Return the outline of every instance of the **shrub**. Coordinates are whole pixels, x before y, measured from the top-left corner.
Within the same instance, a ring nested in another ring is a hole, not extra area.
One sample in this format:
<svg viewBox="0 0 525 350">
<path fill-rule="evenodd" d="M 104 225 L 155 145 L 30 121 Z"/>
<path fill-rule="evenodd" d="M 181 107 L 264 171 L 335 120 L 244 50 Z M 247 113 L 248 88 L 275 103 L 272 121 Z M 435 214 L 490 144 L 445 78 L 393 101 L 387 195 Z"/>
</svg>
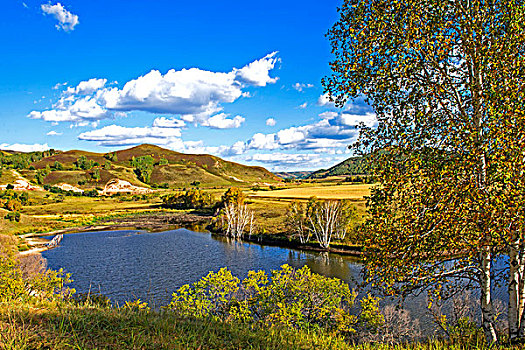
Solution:
<svg viewBox="0 0 525 350">
<path fill-rule="evenodd" d="M 136 158 L 132 157 L 132 166 L 135 167 L 135 172 L 139 180 L 145 183 L 149 182 L 153 170 L 154 160 L 151 156 L 147 155 L 148 156 L 144 156 Z"/>
<path fill-rule="evenodd" d="M 273 270 L 270 279 L 264 271 L 250 271 L 247 278 L 241 281 L 225 267 L 216 272 L 212 272 L 191 286 L 186 284 L 175 292 L 168 308 L 185 317 L 209 318 L 229 322 L 239 322 L 269 326 L 278 325 L 298 329 L 320 329 L 334 333 L 351 334 L 360 323 L 378 322 L 377 303 L 370 302 L 363 304 L 361 315 L 353 315 L 349 312 L 354 305 L 356 293 L 351 291 L 346 283 L 338 279 L 325 277 L 311 272 L 307 266 L 297 270 L 287 265 L 283 265 L 280 270 Z"/>
<path fill-rule="evenodd" d="M 98 191 L 96 189 L 92 189 L 88 191 L 86 191 L 82 194 L 87 197 L 97 197 L 98 195 Z"/>
<path fill-rule="evenodd" d="M 20 222 L 21 216 L 22 215 L 18 212 L 10 212 L 6 214 L 5 219 L 11 221 Z"/>
<path fill-rule="evenodd" d="M 231 203 L 239 204 L 243 204 L 245 200 L 245 196 L 243 192 L 240 188 L 235 187 L 231 187 L 222 195 L 221 200 L 221 204 L 224 206 Z"/>
<path fill-rule="evenodd" d="M 204 191 L 197 189 L 190 189 L 188 190 L 169 195 L 163 197 L 163 205 L 168 208 L 185 209 L 201 209 L 209 207 L 213 205 L 213 200 L 210 194 Z"/>
<path fill-rule="evenodd" d="M 10 242 L 8 237 L 0 236 L 0 301 L 8 301 L 16 299 L 24 299 L 37 298 L 41 300 L 59 298 L 75 292 L 65 288 L 65 284 L 70 282 L 69 275 L 64 274 L 62 270 L 56 271 L 50 270 L 46 270 L 42 261 L 21 262 L 17 260 L 13 250 L 14 245 L 12 241 Z"/>
<path fill-rule="evenodd" d="M 112 153 L 108 153 L 104 155 L 104 158 L 108 160 L 113 162 L 117 162 L 118 160 L 118 158 L 116 152 L 110 152 Z"/>
<path fill-rule="evenodd" d="M 53 169 L 56 170 L 63 170 L 64 167 L 63 166 L 60 162 L 56 161 L 55 161 L 53 165 Z"/>
<path fill-rule="evenodd" d="M 82 155 L 76 160 L 75 164 L 78 168 L 83 170 L 87 170 L 91 169 L 94 165 L 94 163 L 92 160 L 88 160 L 87 157 Z"/>
<path fill-rule="evenodd" d="M 97 181 L 97 183 L 100 179 L 100 173 L 99 169 L 95 169 L 91 175 L 93 180 Z"/>
</svg>

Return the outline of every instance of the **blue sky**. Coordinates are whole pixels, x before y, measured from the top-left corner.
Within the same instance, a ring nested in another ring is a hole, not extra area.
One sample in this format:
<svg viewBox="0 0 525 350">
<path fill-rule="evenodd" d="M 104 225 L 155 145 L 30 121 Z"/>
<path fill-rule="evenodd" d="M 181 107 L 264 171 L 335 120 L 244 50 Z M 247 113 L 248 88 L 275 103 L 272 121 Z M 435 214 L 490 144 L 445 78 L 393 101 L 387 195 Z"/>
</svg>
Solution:
<svg viewBox="0 0 525 350">
<path fill-rule="evenodd" d="M 105 152 L 143 143 L 151 143 L 185 153 L 208 153 L 245 164 L 264 166 L 272 170 L 312 170 L 331 166 L 349 156 L 345 147 L 355 139 L 358 122 L 372 124 L 376 121 L 371 110 L 359 100 L 349 104 L 342 109 L 337 109 L 323 98 L 322 77 L 329 74 L 330 46 L 324 35 L 337 18 L 338 0 L 285 0 L 273 3 L 258 1 L 138 1 L 72 0 L 57 2 L 8 0 L 4 5 L 0 31 L 0 148 L 21 150 L 62 149 L 80 149 Z"/>
</svg>

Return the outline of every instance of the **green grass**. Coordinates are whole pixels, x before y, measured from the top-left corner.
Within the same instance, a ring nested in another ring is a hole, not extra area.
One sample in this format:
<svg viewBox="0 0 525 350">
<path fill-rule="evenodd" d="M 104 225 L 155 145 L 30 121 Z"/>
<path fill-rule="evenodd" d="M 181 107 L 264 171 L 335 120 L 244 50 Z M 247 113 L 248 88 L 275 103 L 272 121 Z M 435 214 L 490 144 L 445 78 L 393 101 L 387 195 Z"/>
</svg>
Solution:
<svg viewBox="0 0 525 350">
<path fill-rule="evenodd" d="M 273 328 L 253 328 L 247 325 L 236 325 L 208 320 L 184 319 L 167 312 L 142 311 L 119 308 L 98 307 L 88 304 L 77 306 L 71 303 L 57 303 L 59 304 L 33 305 L 14 303 L 0 305 L 0 348 L 5 349 L 170 349 L 345 349 L 350 347 L 339 338 L 326 335 Z"/>
<path fill-rule="evenodd" d="M 13 183 L 19 178 L 16 174 L 12 169 L 2 169 L 0 179 L 0 184 L 8 184 Z"/>
<path fill-rule="evenodd" d="M 39 303 L 19 302 L 0 303 L 0 348 L 12 350 L 17 349 L 198 349 L 335 349 L 376 350 L 390 349 L 397 350 L 440 350 L 487 349 L 487 346 L 476 346 L 472 344 L 452 344 L 440 341 L 432 340 L 427 343 L 402 344 L 394 345 L 375 343 L 351 345 L 338 336 L 334 336 L 316 331 L 302 331 L 272 327 L 254 327 L 244 324 L 232 324 L 209 320 L 181 318 L 170 312 L 160 312 L 123 308 L 104 307 L 88 303 L 77 304 L 63 301 Z M 511 347 L 492 347 L 500 349 L 511 349 Z"/>
</svg>

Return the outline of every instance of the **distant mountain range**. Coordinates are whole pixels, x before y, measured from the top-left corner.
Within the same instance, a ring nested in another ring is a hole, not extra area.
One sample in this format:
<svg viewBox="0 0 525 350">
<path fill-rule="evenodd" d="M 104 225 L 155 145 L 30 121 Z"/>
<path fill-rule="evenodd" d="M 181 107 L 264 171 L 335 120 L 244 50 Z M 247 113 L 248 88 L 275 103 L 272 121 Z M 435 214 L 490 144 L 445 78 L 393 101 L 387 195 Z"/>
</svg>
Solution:
<svg viewBox="0 0 525 350">
<path fill-rule="evenodd" d="M 274 174 L 283 179 L 304 179 L 308 178 L 309 175 L 313 173 L 313 171 L 294 171 L 292 172 L 274 172 Z"/>
<path fill-rule="evenodd" d="M 4 168 L 0 177 L 0 183 L 10 180 L 15 176 L 20 176 L 36 183 L 52 185 L 64 183 L 84 188 L 102 187 L 110 180 L 116 178 L 141 186 L 147 185 L 152 186 L 189 187 L 197 185 L 208 187 L 219 186 L 249 185 L 256 184 L 281 182 L 281 179 L 264 168 L 256 166 L 248 166 L 224 160 L 215 156 L 203 154 L 184 154 L 148 144 L 138 146 L 110 153 L 98 153 L 76 150 L 62 152 L 58 151 L 51 155 L 45 152 L 20 153 L 6 152 L 0 153 L 0 167 Z M 141 177 L 136 160 L 141 160 L 145 156 L 149 171 L 148 182 Z"/>
</svg>

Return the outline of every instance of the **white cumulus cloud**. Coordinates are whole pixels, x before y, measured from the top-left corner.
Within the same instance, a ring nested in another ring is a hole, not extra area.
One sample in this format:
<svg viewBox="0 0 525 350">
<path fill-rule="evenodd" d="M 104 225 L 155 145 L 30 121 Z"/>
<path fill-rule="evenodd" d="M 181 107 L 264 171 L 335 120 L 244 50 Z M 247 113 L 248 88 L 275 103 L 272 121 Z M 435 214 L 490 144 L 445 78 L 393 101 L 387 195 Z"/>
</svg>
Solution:
<svg viewBox="0 0 525 350">
<path fill-rule="evenodd" d="M 155 127 L 168 128 L 181 128 L 186 126 L 186 123 L 182 120 L 174 118 L 172 118 L 168 119 L 164 117 L 159 117 L 161 118 L 156 118 L 153 123 L 154 128 Z"/>
<path fill-rule="evenodd" d="M 50 4 L 42 4 L 41 9 L 45 15 L 52 15 L 59 23 L 55 26 L 59 30 L 70 31 L 74 30 L 75 26 L 79 24 L 79 19 L 78 15 L 73 14 L 64 8 L 62 4 L 58 3 L 54 5 Z"/>
<path fill-rule="evenodd" d="M 280 145 L 276 139 L 276 135 L 274 134 L 267 134 L 257 133 L 252 136 L 252 137 L 248 142 L 248 148 L 253 149 L 264 149 L 269 150 L 276 149 L 280 147 Z"/>
<path fill-rule="evenodd" d="M 53 130 L 54 131 L 50 131 L 45 135 L 50 136 L 60 136 L 64 133 L 60 133 Z"/>
<path fill-rule="evenodd" d="M 276 120 L 273 118 L 268 118 L 266 121 L 266 125 L 269 126 L 275 126 L 276 124 Z"/>
<path fill-rule="evenodd" d="M 338 113 L 332 111 L 328 111 L 323 113 L 319 114 L 320 120 L 313 123 L 300 126 L 295 126 L 279 130 L 278 132 L 269 134 L 257 133 L 253 135 L 251 139 L 246 142 L 246 146 L 247 150 L 273 150 L 277 149 L 288 150 L 307 150 L 322 153 L 334 153 L 338 150 L 344 151 L 348 145 L 354 142 L 358 134 L 358 126 L 362 123 L 371 127 L 377 126 L 375 114 L 371 113 L 362 114 Z"/>
<path fill-rule="evenodd" d="M 13 144 L 2 143 L 1 145 L 0 143 L 0 149 L 2 150 L 6 150 L 22 152 L 26 152 L 45 151 L 50 149 L 50 148 L 47 143 L 45 144 L 21 144 L 17 143 Z"/>
<path fill-rule="evenodd" d="M 330 100 L 328 93 L 326 93 L 322 95 L 318 98 L 317 104 L 320 106 L 334 106 L 336 105 L 332 102 Z"/>
<path fill-rule="evenodd" d="M 228 127 L 238 127 L 243 121 L 240 116 L 232 119 L 217 117 L 223 109 L 223 104 L 233 102 L 248 94 L 243 89 L 252 86 L 263 86 L 275 82 L 277 78 L 271 78 L 269 74 L 277 59 L 274 52 L 239 69 L 234 68 L 229 72 L 215 72 L 194 68 L 178 70 L 172 69 L 163 74 L 157 70 L 153 70 L 146 74 L 135 79 L 128 81 L 122 88 L 106 86 L 107 80 L 94 78 L 81 82 L 75 87 L 69 87 L 62 95 L 59 101 L 54 104 L 51 109 L 44 111 L 34 111 L 29 114 L 30 118 L 56 122 L 63 121 L 72 121 L 77 123 L 85 119 L 101 119 L 114 117 L 117 112 L 143 111 L 153 113 L 167 113 L 180 116 L 183 121 L 219 128 Z M 208 120 L 214 115 L 214 120 Z M 85 110 L 88 106 L 90 111 Z"/>
<path fill-rule="evenodd" d="M 233 70 L 238 80 L 242 81 L 251 85 L 260 86 L 265 86 L 270 83 L 275 83 L 279 78 L 271 78 L 269 75 L 270 70 L 272 70 L 279 58 L 276 58 L 277 52 L 275 51 L 260 59 L 252 62 L 240 69 L 235 69 Z"/>
<path fill-rule="evenodd" d="M 224 129 L 239 128 L 245 120 L 245 118 L 241 116 L 236 116 L 232 119 L 228 118 L 228 114 L 221 113 L 211 117 L 202 123 L 203 126 L 207 126 L 211 128 L 218 129 Z"/>
<path fill-rule="evenodd" d="M 86 81 L 82 81 L 74 88 L 69 86 L 65 93 L 72 94 L 85 95 L 89 95 L 100 89 L 104 87 L 107 82 L 107 79 L 101 79 L 93 78 Z"/>
<path fill-rule="evenodd" d="M 40 119 L 52 122 L 75 122 L 79 123 L 89 121 L 91 122 L 111 117 L 112 115 L 109 111 L 97 103 L 96 98 L 89 96 L 77 99 L 66 98 L 62 97 L 58 102 L 54 104 L 52 109 L 40 112 L 41 111 L 33 111 L 29 113 L 28 117 L 32 119 Z"/>
<path fill-rule="evenodd" d="M 307 83 L 306 83 L 296 83 L 292 85 L 293 88 L 298 91 L 301 92 L 305 89 L 307 88 L 311 88 L 315 85 Z"/>
<path fill-rule="evenodd" d="M 100 146 L 110 146 L 133 145 L 147 143 L 166 145 L 167 144 L 180 141 L 181 133 L 180 129 L 170 128 L 148 127 L 126 127 L 115 125 L 111 125 L 99 129 L 83 133 L 78 136 L 79 140 L 93 141 L 97 141 Z"/>
<path fill-rule="evenodd" d="M 343 113 L 338 117 L 340 125 L 353 126 L 359 126 L 362 122 L 365 126 L 372 127 L 377 126 L 378 121 L 375 114 L 369 112 L 364 114 L 357 114 Z"/>
</svg>

